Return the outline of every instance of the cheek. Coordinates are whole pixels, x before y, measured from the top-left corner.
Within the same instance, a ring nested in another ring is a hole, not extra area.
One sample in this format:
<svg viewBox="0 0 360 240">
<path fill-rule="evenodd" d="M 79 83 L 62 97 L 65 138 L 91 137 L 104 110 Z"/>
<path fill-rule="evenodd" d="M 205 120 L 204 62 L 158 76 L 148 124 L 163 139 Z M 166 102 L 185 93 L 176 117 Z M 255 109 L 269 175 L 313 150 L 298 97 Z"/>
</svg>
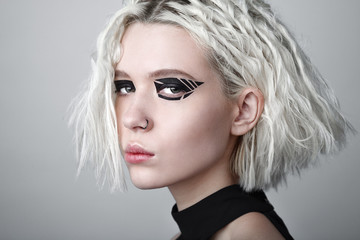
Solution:
<svg viewBox="0 0 360 240">
<path fill-rule="evenodd" d="M 119 98 L 117 98 L 115 102 L 115 106 L 116 120 L 117 128 L 118 138 L 121 148 L 122 151 L 122 137 L 123 137 L 126 130 L 125 126 L 124 128 L 122 117 L 124 113 L 123 114 L 122 110 L 124 106 L 124 100 L 119 101 Z"/>
<path fill-rule="evenodd" d="M 230 112 L 223 104 L 211 105 L 200 104 L 198 105 L 185 108 L 178 113 L 167 114 L 163 116 L 164 124 L 160 137 L 166 147 L 162 150 L 169 155 L 176 153 L 179 158 L 200 160 L 201 159 L 208 160 L 221 158 L 224 154 L 230 138 Z"/>
</svg>

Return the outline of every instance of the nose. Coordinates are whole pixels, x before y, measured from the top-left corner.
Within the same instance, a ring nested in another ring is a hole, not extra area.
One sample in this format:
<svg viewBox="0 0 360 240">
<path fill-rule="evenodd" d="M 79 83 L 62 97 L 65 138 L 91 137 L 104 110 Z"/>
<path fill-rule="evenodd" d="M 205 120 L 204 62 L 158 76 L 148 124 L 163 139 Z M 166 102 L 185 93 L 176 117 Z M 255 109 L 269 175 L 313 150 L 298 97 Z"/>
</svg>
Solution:
<svg viewBox="0 0 360 240">
<path fill-rule="evenodd" d="M 127 101 L 126 99 L 126 105 L 122 105 L 126 110 L 123 112 L 122 117 L 122 123 L 124 127 L 129 129 L 133 131 L 149 131 L 153 126 L 153 122 L 150 116 L 150 110 L 151 112 L 150 105 L 151 105 L 150 101 L 145 98 L 145 97 L 140 95 L 135 92 Z"/>
</svg>

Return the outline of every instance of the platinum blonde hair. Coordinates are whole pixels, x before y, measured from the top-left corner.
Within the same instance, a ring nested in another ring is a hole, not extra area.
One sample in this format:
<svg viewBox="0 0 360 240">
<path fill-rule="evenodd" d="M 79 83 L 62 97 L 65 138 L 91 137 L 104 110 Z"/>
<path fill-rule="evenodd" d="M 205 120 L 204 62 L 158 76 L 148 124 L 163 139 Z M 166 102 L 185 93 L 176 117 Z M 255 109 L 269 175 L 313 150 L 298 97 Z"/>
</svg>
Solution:
<svg viewBox="0 0 360 240">
<path fill-rule="evenodd" d="M 276 186 L 285 180 L 288 173 L 296 173 L 314 163 L 320 153 L 327 154 L 339 150 L 344 144 L 347 131 L 353 129 L 340 112 L 338 103 L 334 94 L 284 25 L 274 14 L 268 4 L 261 0 L 161 0 L 157 1 L 143 0 L 134 0 L 129 2 L 111 18 L 107 26 L 98 38 L 96 56 L 93 60 L 93 72 L 87 87 L 72 104 L 73 110 L 70 122 L 75 127 L 75 139 L 80 170 L 89 160 L 94 163 L 97 178 L 102 184 L 109 180 L 113 190 L 125 188 L 118 138 L 114 105 L 115 98 L 113 82 L 114 76 L 114 68 L 120 59 L 121 51 L 120 41 L 127 27 L 136 22 L 148 24 L 168 24 L 184 28 L 204 51 L 212 66 L 222 79 L 224 93 L 230 98 L 236 98 L 246 86 L 251 86 L 260 89 L 264 95 L 265 103 L 264 110 L 258 123 L 251 131 L 240 137 L 231 157 L 232 170 L 239 178 L 240 185 L 247 190 L 264 189 Z"/>
</svg>

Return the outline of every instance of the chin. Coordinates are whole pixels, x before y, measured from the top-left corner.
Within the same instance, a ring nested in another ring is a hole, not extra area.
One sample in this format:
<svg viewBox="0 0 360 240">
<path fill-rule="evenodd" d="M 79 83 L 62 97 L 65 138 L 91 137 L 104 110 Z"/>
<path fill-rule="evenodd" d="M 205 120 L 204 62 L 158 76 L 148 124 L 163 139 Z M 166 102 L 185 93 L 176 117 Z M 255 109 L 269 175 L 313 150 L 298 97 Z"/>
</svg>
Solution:
<svg viewBox="0 0 360 240">
<path fill-rule="evenodd" d="M 156 170 L 152 168 L 146 168 L 139 166 L 132 166 L 128 168 L 132 184 L 136 187 L 140 189 L 146 190 L 149 189 L 156 189 L 170 186 L 174 184 L 179 180 L 178 176 L 171 175 L 165 174 L 161 174 L 161 171 Z"/>
<path fill-rule="evenodd" d="M 153 184 L 146 182 L 141 182 L 132 180 L 133 185 L 139 189 L 145 190 L 161 188 L 166 187 L 166 185 L 157 184 Z"/>
<path fill-rule="evenodd" d="M 134 176 L 131 174 L 130 174 L 133 185 L 138 188 L 143 190 L 154 189 L 160 188 L 167 187 L 167 185 L 159 182 L 155 180 L 152 178 L 141 176 Z"/>
</svg>

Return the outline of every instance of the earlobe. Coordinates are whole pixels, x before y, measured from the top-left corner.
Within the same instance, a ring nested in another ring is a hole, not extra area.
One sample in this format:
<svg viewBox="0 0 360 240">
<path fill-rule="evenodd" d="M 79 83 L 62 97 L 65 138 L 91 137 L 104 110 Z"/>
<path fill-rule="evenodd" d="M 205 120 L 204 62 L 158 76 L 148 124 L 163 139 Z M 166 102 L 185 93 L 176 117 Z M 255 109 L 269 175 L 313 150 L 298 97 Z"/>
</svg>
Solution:
<svg viewBox="0 0 360 240">
<path fill-rule="evenodd" d="M 235 110 L 235 116 L 232 125 L 231 132 L 233 135 L 240 136 L 245 134 L 253 128 L 257 123 L 263 111 L 264 105 L 264 98 L 262 93 L 259 89 L 252 87 L 246 87 L 241 93 L 236 100 L 235 107 L 234 112 Z"/>
</svg>

